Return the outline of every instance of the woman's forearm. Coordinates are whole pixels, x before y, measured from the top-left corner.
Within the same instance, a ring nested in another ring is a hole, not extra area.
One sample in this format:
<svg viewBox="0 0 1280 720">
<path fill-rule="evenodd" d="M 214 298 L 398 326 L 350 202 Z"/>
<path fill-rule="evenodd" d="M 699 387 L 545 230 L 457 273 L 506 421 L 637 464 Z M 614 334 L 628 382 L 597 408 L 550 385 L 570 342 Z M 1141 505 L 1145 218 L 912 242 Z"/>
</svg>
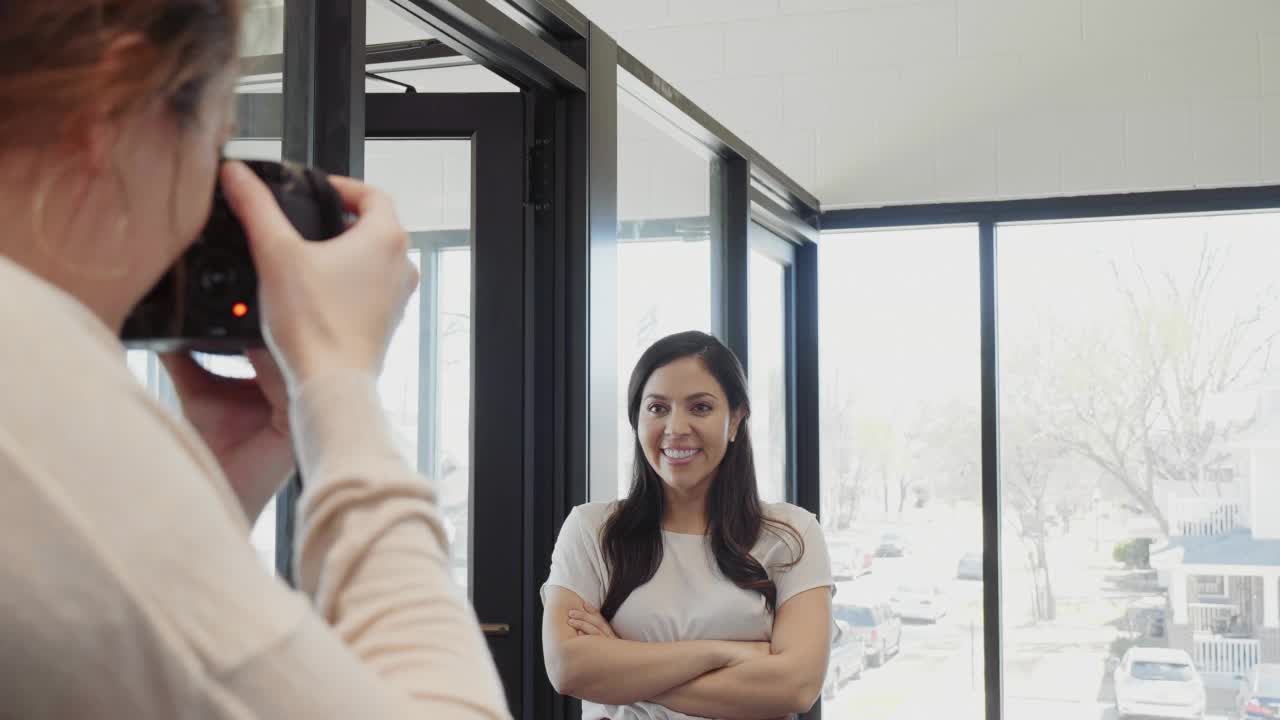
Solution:
<svg viewBox="0 0 1280 720">
<path fill-rule="evenodd" d="M 601 704 L 625 705 L 647 700 L 711 671 L 726 666 L 733 657 L 726 643 L 718 641 L 643 642 L 590 635 L 584 635 L 565 641 L 556 667 L 548 667 L 558 692 Z"/>
<path fill-rule="evenodd" d="M 379 403 L 373 378 L 351 374 L 309 387 L 294 404 L 294 428 L 301 470 L 307 487 L 299 502 L 295 573 L 298 588 L 311 597 L 317 612 L 330 624 L 354 656 L 375 672 L 388 693 L 421 705 L 420 717 L 477 718 L 510 718 L 499 676 L 472 607 L 450 578 L 444 528 L 433 484 L 410 469 L 398 453 Z"/>
<path fill-rule="evenodd" d="M 789 657 L 782 655 L 770 655 L 704 674 L 671 690 L 649 698 L 653 702 L 688 715 L 703 717 L 728 717 L 752 720 L 770 718 L 808 711 L 821 691 L 821 679 L 804 678 Z"/>
</svg>

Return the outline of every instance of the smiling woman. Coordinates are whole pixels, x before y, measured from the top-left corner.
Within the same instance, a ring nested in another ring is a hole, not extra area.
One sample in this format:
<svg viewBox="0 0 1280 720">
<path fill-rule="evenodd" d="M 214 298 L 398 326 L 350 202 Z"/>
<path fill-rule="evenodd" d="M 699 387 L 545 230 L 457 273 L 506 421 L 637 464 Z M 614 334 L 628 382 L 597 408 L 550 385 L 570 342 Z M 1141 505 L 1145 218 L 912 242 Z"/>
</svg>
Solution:
<svg viewBox="0 0 1280 720">
<path fill-rule="evenodd" d="M 628 418 L 636 436 L 631 493 L 618 503 L 591 503 L 574 509 L 561 529 L 548 582 L 544 587 L 543 641 L 550 678 L 557 691 L 584 699 L 584 718 L 618 720 L 783 716 L 808 710 L 822 689 L 832 630 L 830 565 L 820 527 L 811 513 L 786 503 L 761 504 L 757 489 L 748 422 L 750 413 L 745 377 L 738 359 L 714 337 L 696 331 L 660 339 L 641 356 L 629 383 Z"/>
</svg>

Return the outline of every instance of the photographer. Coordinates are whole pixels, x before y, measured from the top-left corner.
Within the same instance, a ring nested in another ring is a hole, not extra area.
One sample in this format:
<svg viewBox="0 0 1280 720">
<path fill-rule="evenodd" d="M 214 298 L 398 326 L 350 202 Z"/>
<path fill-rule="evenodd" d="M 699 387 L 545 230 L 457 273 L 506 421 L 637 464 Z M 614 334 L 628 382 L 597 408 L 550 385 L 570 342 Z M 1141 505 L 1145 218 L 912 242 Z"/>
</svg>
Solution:
<svg viewBox="0 0 1280 720">
<path fill-rule="evenodd" d="M 0 718 L 508 718 L 500 683 L 472 610 L 448 577 L 443 527 L 432 483 L 417 475 L 397 453 L 374 388 L 388 342 L 418 278 L 406 256 L 406 238 L 385 195 L 353 180 L 333 179 L 356 222 L 332 242 L 308 244 L 297 235 L 265 186 L 239 162 L 220 168 L 219 153 L 232 127 L 240 6 L 238 0 L 32 0 L 0 3 L 0 325 L 0 682 Z M 258 379 L 234 382 L 208 374 L 185 355 L 165 357 L 187 418 L 172 417 L 152 401 L 127 370 L 119 334 L 125 317 L 198 235 L 206 219 L 218 174 L 230 205 L 245 226 L 260 279 L 259 309 L 269 349 L 251 355 Z M 251 522 L 293 469 L 295 453 L 306 486 L 297 516 L 296 592 L 263 570 L 247 539 Z"/>
</svg>

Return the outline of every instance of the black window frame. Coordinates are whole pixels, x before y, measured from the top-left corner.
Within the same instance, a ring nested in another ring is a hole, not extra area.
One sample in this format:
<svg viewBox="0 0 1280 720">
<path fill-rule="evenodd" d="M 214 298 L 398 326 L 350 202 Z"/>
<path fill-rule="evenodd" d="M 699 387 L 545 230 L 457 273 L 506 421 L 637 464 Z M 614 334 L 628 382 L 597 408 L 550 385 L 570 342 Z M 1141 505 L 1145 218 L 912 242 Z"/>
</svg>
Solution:
<svg viewBox="0 0 1280 720">
<path fill-rule="evenodd" d="M 1001 548 L 999 449 L 998 303 L 997 292 L 998 228 L 1003 224 L 1258 211 L 1280 211 L 1280 185 L 1185 190 L 993 201 L 890 206 L 833 210 L 821 213 L 823 233 L 850 231 L 967 224 L 977 225 L 979 245 L 980 340 L 982 508 L 984 551 L 984 669 L 986 720 L 1002 720 L 1004 707 Z"/>
</svg>

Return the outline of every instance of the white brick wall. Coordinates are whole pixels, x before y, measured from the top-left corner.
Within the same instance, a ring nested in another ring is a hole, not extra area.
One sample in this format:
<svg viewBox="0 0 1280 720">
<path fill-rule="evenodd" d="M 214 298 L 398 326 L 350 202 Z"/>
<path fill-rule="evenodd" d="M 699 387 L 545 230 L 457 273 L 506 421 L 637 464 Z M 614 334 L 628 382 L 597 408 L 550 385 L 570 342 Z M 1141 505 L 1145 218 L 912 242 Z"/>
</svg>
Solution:
<svg viewBox="0 0 1280 720">
<path fill-rule="evenodd" d="M 575 0 L 575 5 L 666 78 L 833 207 L 1280 183 L 1280 0 Z"/>
</svg>

